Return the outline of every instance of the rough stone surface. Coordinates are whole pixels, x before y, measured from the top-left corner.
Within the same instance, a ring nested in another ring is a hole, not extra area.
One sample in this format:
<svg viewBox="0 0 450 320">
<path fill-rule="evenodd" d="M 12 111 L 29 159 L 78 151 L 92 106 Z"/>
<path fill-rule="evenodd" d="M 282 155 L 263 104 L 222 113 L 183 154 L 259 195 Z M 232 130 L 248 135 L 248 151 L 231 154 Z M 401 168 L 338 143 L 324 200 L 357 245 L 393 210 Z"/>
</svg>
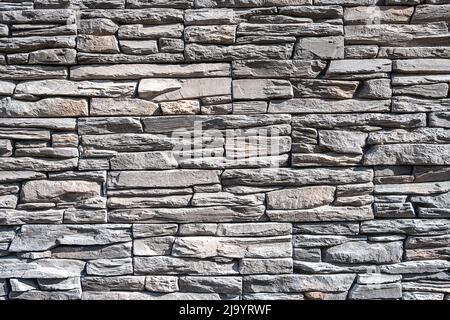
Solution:
<svg viewBox="0 0 450 320">
<path fill-rule="evenodd" d="M 450 2 L 446 0 L 9 0 L 0 2 L 0 299 L 51 300 L 125 300 L 222 299 L 365 300 L 369 299 L 442 300 L 450 298 L 450 30 Z"/>
</svg>

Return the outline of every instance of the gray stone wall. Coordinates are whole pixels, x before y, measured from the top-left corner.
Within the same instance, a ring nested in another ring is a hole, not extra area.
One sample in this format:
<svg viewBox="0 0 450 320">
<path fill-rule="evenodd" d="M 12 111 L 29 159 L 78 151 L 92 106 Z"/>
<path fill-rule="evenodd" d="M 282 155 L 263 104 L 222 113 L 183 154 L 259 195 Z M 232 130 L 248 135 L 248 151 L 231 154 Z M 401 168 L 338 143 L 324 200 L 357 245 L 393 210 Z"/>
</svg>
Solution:
<svg viewBox="0 0 450 320">
<path fill-rule="evenodd" d="M 450 3 L 445 0 L 5 0 L 0 2 L 0 299 L 447 299 L 450 292 L 450 100 L 448 96 L 450 77 Z"/>
</svg>

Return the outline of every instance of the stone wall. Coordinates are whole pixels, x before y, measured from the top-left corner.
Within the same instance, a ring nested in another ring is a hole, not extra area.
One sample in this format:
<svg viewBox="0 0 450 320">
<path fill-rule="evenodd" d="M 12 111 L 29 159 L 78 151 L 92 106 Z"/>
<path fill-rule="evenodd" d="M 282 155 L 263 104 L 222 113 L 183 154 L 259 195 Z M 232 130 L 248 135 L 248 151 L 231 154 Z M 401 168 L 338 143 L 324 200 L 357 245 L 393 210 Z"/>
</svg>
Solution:
<svg viewBox="0 0 450 320">
<path fill-rule="evenodd" d="M 448 96 L 450 77 L 450 3 L 443 0 L 1 0 L 0 9 L 0 299 L 446 299 L 450 290 L 450 100 Z"/>
</svg>

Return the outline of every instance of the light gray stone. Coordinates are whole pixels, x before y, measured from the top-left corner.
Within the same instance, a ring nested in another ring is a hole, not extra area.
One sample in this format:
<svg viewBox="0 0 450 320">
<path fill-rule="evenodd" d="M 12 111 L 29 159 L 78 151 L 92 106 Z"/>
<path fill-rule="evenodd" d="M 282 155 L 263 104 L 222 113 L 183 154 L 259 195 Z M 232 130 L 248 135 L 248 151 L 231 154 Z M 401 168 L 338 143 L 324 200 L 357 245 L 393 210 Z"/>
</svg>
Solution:
<svg viewBox="0 0 450 320">
<path fill-rule="evenodd" d="M 349 299 L 354 300 L 384 299 L 400 299 L 402 296 L 402 285 L 398 282 L 399 283 L 379 284 L 375 285 L 373 284 L 363 285 L 359 284 L 355 284 L 352 288 L 349 293 Z"/>
<path fill-rule="evenodd" d="M 293 90 L 292 86 L 290 82 L 285 80 L 280 80 L 263 79 L 259 80 L 233 80 L 233 95 L 234 99 L 249 100 L 276 99 L 291 98 L 293 97 Z"/>
<path fill-rule="evenodd" d="M 232 62 L 233 74 L 237 78 L 245 77 L 266 78 L 264 77 L 277 78 L 285 78 L 297 77 L 314 78 L 326 67 L 326 63 L 320 60 L 249 60 L 237 60 Z"/>
<path fill-rule="evenodd" d="M 237 275 L 238 273 L 236 268 L 237 266 L 235 262 L 217 262 L 209 260 L 186 258 L 182 258 L 166 256 L 162 256 L 158 257 L 134 257 L 134 272 L 138 275 L 143 274 L 166 275 L 188 274 L 191 275 Z"/>
<path fill-rule="evenodd" d="M 250 207 L 242 206 L 237 207 L 217 206 L 209 207 L 168 208 L 120 209 L 108 212 L 108 221 L 123 223 L 131 222 L 152 223 L 185 223 L 208 222 L 233 222 L 260 221 L 265 219 L 265 206 Z"/>
<path fill-rule="evenodd" d="M 398 144 L 396 145 L 380 145 L 372 147 L 369 150 L 365 155 L 364 162 L 367 165 L 406 165 L 410 164 L 423 165 L 444 165 L 450 163 L 450 148 L 446 145 L 407 144 Z"/>
<path fill-rule="evenodd" d="M 372 243 L 356 241 L 351 241 L 326 249 L 324 257 L 326 261 L 338 263 L 369 263 L 384 264 L 401 262 L 403 251 L 403 246 L 401 242 L 383 243 Z"/>
<path fill-rule="evenodd" d="M 88 225 L 49 225 L 42 224 L 38 225 L 26 225 L 21 227 L 21 233 L 12 240 L 9 250 L 12 252 L 37 251 L 42 251 L 50 249 L 59 245 L 103 245 L 115 243 L 126 242 L 131 240 L 131 233 L 129 229 L 126 225 L 106 225 L 102 226 Z"/>
<path fill-rule="evenodd" d="M 132 259 L 130 258 L 126 258 L 124 259 L 104 259 L 92 260 L 87 263 L 86 267 L 86 271 L 88 275 L 106 276 L 114 276 L 132 274 L 133 270 Z"/>
<path fill-rule="evenodd" d="M 282 237 L 248 238 L 207 237 L 189 237 L 177 238 L 172 249 L 172 255 L 179 257 L 187 257 L 204 258 L 220 256 L 220 257 L 241 258 L 271 258 L 288 257 L 292 255 L 291 239 L 288 235 Z"/>
<path fill-rule="evenodd" d="M 321 186 L 315 187 L 308 187 L 293 189 L 285 189 L 268 193 L 267 198 L 267 208 L 270 209 L 308 209 L 331 204 L 334 201 L 335 187 Z"/>
<path fill-rule="evenodd" d="M 158 102 L 165 101 L 188 99 L 191 99 L 210 96 L 224 95 L 231 94 L 231 79 L 227 78 L 217 78 L 213 79 L 203 78 L 198 79 L 183 79 L 179 80 L 173 79 L 145 79 L 140 82 L 138 90 L 139 96 L 146 99 L 151 99 Z"/>
<path fill-rule="evenodd" d="M 121 40 L 120 43 L 120 47 L 122 51 L 123 52 L 129 54 L 150 54 L 158 52 L 158 48 L 157 41 L 153 40 Z"/>
<path fill-rule="evenodd" d="M 187 43 L 197 43 L 220 44 L 231 44 L 235 43 L 236 39 L 236 26 L 232 25 L 210 25 L 208 26 L 191 26 L 187 27 L 184 31 L 184 38 Z"/>
<path fill-rule="evenodd" d="M 221 63 L 212 63 L 208 64 L 200 63 L 199 64 L 179 65 L 143 64 L 124 64 L 76 66 L 70 69 L 71 79 L 76 80 L 86 80 L 91 79 L 102 80 L 137 79 L 154 77 L 181 78 L 204 77 L 225 77 L 230 75 L 230 68 L 229 64 Z"/>
<path fill-rule="evenodd" d="M 337 59 L 344 59 L 344 37 L 340 37 L 334 36 L 335 37 L 305 38 L 301 38 L 296 45 L 294 55 L 294 59 L 328 59 L 332 60 Z"/>
<path fill-rule="evenodd" d="M 60 96 L 78 96 L 101 97 L 114 97 L 131 96 L 134 92 L 136 88 L 136 83 L 132 82 L 123 82 L 99 81 L 95 82 L 91 81 L 82 81 L 78 82 L 67 80 L 44 80 L 40 81 L 33 81 L 20 83 L 16 88 L 16 93 L 40 96 L 55 95 L 56 91 Z"/>
<path fill-rule="evenodd" d="M 333 292 L 345 291 L 349 290 L 356 276 L 352 274 L 342 274 L 340 275 L 278 275 L 274 276 L 266 275 L 252 276 L 244 277 L 243 286 L 245 292 L 305 292 L 310 291 Z"/>
<path fill-rule="evenodd" d="M 40 180 L 36 181 L 31 181 L 24 184 L 21 195 L 23 201 L 28 202 L 69 202 L 82 200 L 92 198 L 100 195 L 100 187 L 98 183 L 85 181 L 49 181 Z"/>
</svg>

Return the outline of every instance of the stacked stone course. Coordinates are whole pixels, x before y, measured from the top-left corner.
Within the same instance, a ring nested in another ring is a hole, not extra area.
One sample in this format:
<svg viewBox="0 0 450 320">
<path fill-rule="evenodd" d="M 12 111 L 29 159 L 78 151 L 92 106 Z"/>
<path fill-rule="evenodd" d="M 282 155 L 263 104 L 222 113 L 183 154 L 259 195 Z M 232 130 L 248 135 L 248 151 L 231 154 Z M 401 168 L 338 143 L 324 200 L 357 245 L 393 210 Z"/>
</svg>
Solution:
<svg viewBox="0 0 450 320">
<path fill-rule="evenodd" d="M 450 3 L 445 0 L 4 0 L 0 1 L 0 299 L 296 299 L 450 299 Z M 195 136 L 200 124 L 203 134 Z"/>
</svg>

